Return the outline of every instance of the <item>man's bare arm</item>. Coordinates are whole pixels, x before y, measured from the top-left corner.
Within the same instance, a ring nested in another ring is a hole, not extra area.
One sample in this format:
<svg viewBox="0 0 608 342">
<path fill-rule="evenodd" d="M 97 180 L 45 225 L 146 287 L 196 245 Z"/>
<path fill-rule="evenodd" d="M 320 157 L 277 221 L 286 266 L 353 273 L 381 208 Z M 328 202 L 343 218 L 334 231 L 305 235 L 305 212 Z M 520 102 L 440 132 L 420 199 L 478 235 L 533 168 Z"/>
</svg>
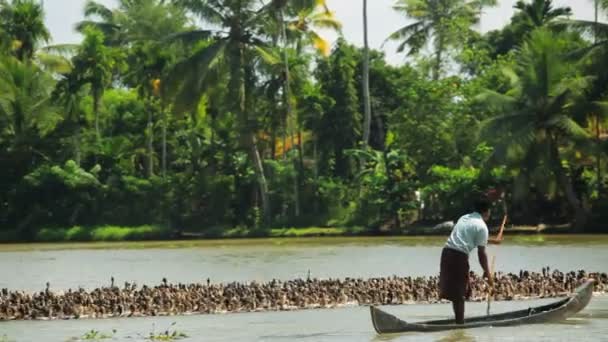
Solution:
<svg viewBox="0 0 608 342">
<path fill-rule="evenodd" d="M 478 246 L 478 254 L 479 262 L 484 272 L 484 275 L 488 277 L 488 278 L 491 277 L 491 273 L 489 268 L 488 259 L 485 246 Z"/>
</svg>

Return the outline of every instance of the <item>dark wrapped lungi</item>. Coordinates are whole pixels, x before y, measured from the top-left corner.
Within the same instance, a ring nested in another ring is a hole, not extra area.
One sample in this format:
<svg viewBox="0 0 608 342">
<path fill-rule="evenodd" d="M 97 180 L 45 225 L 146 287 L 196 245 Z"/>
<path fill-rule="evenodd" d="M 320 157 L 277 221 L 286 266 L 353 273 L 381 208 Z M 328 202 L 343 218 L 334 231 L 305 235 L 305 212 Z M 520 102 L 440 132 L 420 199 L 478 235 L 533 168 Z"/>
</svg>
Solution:
<svg viewBox="0 0 608 342">
<path fill-rule="evenodd" d="M 469 269 L 468 255 L 462 252 L 449 248 L 445 247 L 442 252 L 440 265 L 439 294 L 441 299 L 446 299 L 451 301 L 464 300 L 469 299 L 471 295 L 471 289 L 469 283 Z"/>
</svg>

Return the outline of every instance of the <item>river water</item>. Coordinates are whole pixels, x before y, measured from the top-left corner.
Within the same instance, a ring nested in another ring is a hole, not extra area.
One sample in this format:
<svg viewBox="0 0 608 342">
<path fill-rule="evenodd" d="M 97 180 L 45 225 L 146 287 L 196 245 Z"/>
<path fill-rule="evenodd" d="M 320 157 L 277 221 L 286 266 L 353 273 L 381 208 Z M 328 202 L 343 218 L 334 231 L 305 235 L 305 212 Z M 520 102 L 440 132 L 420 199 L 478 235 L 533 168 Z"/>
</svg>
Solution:
<svg viewBox="0 0 608 342">
<path fill-rule="evenodd" d="M 163 277 L 174 283 L 204 282 L 208 278 L 215 283 L 220 282 L 304 278 L 310 273 L 313 278 L 404 276 L 428 276 L 437 274 L 440 250 L 445 238 L 427 237 L 423 238 L 335 238 L 290 240 L 278 239 L 226 241 L 163 242 L 107 244 L 70 244 L 0 245 L 0 288 L 35 291 L 44 289 L 46 281 L 55 291 L 81 287 L 88 290 L 109 285 L 111 275 L 119 285 L 125 281 L 151 285 L 159 284 Z M 110 334 L 115 330 L 113 341 L 142 341 L 151 331 L 178 330 L 188 335 L 184 341 L 482 341 L 608 341 L 608 296 L 596 296 L 585 310 L 566 322 L 510 328 L 490 328 L 431 334 L 407 334 L 380 336 L 374 333 L 367 307 L 282 312 L 97 320 L 0 322 L 0 341 L 61 341 L 80 336 L 92 329 Z M 521 269 L 537 271 L 546 266 L 563 271 L 580 270 L 608 272 L 608 236 L 535 236 L 507 237 L 503 245 L 489 247 L 489 253 L 496 256 L 496 270 L 506 272 L 517 272 Z M 389 306 L 383 309 L 409 321 L 445 318 L 451 316 L 451 307 L 445 304 Z M 496 302 L 492 307 L 493 314 L 540 304 L 545 301 Z M 467 302 L 467 315 L 485 314 L 485 304 Z M 482 271 L 474 257 L 470 262 L 475 273 Z"/>
</svg>

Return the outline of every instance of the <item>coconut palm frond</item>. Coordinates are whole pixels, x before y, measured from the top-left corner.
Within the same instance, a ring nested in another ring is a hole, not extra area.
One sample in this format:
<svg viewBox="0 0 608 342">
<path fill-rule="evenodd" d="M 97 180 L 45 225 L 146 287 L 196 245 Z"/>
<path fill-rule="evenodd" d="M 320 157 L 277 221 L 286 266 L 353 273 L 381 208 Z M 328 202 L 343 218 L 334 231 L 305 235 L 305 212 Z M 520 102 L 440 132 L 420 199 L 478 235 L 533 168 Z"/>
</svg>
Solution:
<svg viewBox="0 0 608 342">
<path fill-rule="evenodd" d="M 566 115 L 560 115 L 550 118 L 546 123 L 555 127 L 559 130 L 563 132 L 563 134 L 577 140 L 588 139 L 589 137 L 589 133 L 577 123 Z"/>
<path fill-rule="evenodd" d="M 43 69 L 53 73 L 61 74 L 65 74 L 71 71 L 73 66 L 70 60 L 64 57 L 51 54 L 41 53 L 37 53 L 36 58 L 38 63 Z"/>
<path fill-rule="evenodd" d="M 177 41 L 181 42 L 187 45 L 192 45 L 204 40 L 206 40 L 212 37 L 215 31 L 205 30 L 190 30 L 192 31 L 180 32 L 171 34 L 161 40 L 164 42 L 169 43 Z"/>
<path fill-rule="evenodd" d="M 201 49 L 190 57 L 177 64 L 171 71 L 165 80 L 166 90 L 168 95 L 175 98 L 175 110 L 178 112 L 184 112 L 197 107 L 207 85 L 206 80 L 207 75 L 212 68 L 214 68 L 219 56 L 223 53 L 228 43 L 225 39 L 214 41 L 211 45 Z"/>
<path fill-rule="evenodd" d="M 281 64 L 281 57 L 279 52 L 259 45 L 254 45 L 253 48 L 257 55 L 265 62 L 270 65 L 276 65 Z"/>
<path fill-rule="evenodd" d="M 84 13 L 85 17 L 97 16 L 102 19 L 106 21 L 111 21 L 114 15 L 112 11 L 104 5 L 92 0 L 88 0 L 85 4 L 84 9 Z"/>
</svg>

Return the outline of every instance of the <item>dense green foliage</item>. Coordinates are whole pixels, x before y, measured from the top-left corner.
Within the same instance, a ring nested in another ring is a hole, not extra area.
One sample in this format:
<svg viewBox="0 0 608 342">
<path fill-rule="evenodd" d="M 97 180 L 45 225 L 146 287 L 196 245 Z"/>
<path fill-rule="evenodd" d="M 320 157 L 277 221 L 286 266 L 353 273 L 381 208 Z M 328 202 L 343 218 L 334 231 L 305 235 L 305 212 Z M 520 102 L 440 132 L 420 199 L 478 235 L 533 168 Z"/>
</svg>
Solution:
<svg viewBox="0 0 608 342">
<path fill-rule="evenodd" d="M 414 58 L 401 67 L 387 64 L 381 52 L 369 51 L 369 97 L 372 111 L 369 140 L 364 142 L 364 52 L 340 38 L 331 50 L 316 30 L 341 28 L 324 1 L 184 0 L 124 0 L 113 10 L 90 0 L 76 29 L 84 35 L 81 45 L 44 46 L 50 39 L 41 5 L 35 0 L 0 0 L 0 229 L 21 238 L 40 240 L 133 239 L 170 237 L 173 230 L 197 230 L 209 235 L 227 236 L 221 232 L 246 230 L 249 234 L 272 235 L 271 227 L 326 226 L 362 226 L 375 231 L 406 228 L 416 222 L 451 220 L 466 211 L 475 192 L 497 189 L 505 198 L 496 215 L 507 209 L 514 224 L 571 223 L 575 229 L 594 229 L 607 219 L 608 119 L 608 23 L 566 20 L 570 10 L 543 0 L 520 1 L 511 22 L 503 29 L 482 35 L 475 31 L 481 7 L 494 5 L 496 1 L 434 0 L 399 0 L 394 8 L 416 22 L 389 36 Z M 608 13 L 608 3 L 599 1 L 599 16 Z M 127 231 L 106 225 L 139 227 Z"/>
</svg>

